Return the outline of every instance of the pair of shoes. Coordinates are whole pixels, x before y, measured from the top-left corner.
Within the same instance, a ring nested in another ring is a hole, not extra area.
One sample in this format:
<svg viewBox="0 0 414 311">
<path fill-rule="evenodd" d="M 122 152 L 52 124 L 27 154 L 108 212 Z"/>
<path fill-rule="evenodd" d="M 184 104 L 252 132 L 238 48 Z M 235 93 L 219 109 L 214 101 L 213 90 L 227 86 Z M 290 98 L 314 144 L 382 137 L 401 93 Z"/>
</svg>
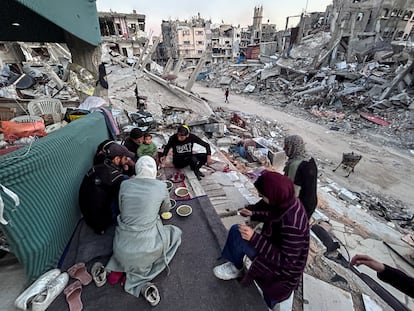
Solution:
<svg viewBox="0 0 414 311">
<path fill-rule="evenodd" d="M 63 291 L 67 284 L 69 280 L 69 276 L 66 272 L 62 272 L 59 276 L 52 280 L 47 284 L 45 289 L 40 293 L 33 298 L 32 303 L 32 311 L 45 311 L 58 295 Z"/>
<path fill-rule="evenodd" d="M 66 297 L 66 300 L 69 306 L 69 310 L 72 311 L 81 311 L 83 308 L 83 304 L 81 300 L 82 284 L 79 280 L 77 280 L 66 287 L 63 291 Z"/>
<path fill-rule="evenodd" d="M 81 262 L 74 265 L 67 270 L 69 276 L 80 281 L 83 286 L 88 285 L 92 280 L 92 276 L 87 272 L 86 268 L 85 263 Z"/>
<path fill-rule="evenodd" d="M 141 293 L 145 299 L 149 302 L 151 306 L 156 306 L 160 301 L 160 295 L 158 289 L 155 285 L 155 284 L 149 282 L 148 284 L 147 282 L 141 290 Z"/>
<path fill-rule="evenodd" d="M 238 269 L 234 264 L 230 262 L 225 263 L 215 267 L 213 270 L 214 275 L 218 278 L 222 280 L 230 280 L 238 278 L 242 276 L 243 274 L 243 269 Z"/>
<path fill-rule="evenodd" d="M 107 273 L 103 264 L 99 262 L 95 262 L 92 267 L 91 270 L 92 277 L 97 287 L 101 287 L 101 286 L 105 285 L 107 278 Z"/>
<path fill-rule="evenodd" d="M 27 310 L 29 302 L 37 295 L 42 292 L 51 281 L 58 277 L 61 273 L 60 269 L 52 269 L 39 277 L 35 282 L 16 298 L 14 305 L 19 309 L 23 310 Z"/>
</svg>

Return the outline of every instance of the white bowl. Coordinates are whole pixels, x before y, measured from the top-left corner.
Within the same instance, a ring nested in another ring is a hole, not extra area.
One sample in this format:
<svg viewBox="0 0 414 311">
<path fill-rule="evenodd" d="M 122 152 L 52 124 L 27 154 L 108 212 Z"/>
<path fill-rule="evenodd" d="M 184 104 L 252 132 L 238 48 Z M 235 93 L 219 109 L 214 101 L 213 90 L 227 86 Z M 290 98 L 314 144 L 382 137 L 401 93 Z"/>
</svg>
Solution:
<svg viewBox="0 0 414 311">
<path fill-rule="evenodd" d="M 175 189 L 175 194 L 179 197 L 184 197 L 188 195 L 189 193 L 188 189 L 185 187 L 179 187 Z"/>
<path fill-rule="evenodd" d="M 171 208 L 172 209 L 176 207 L 176 201 L 175 200 L 170 198 Z"/>
<path fill-rule="evenodd" d="M 188 216 L 192 213 L 192 209 L 191 206 L 187 205 L 179 205 L 181 206 L 177 207 L 176 211 L 178 215 L 183 217 Z"/>
</svg>

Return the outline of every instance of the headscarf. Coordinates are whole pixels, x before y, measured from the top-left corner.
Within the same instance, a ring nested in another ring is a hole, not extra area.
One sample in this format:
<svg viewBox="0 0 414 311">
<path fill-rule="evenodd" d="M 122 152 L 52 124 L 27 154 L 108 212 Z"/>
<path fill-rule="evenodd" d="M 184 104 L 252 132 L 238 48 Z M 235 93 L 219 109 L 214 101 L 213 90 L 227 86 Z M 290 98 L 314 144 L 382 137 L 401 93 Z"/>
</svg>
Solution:
<svg viewBox="0 0 414 311">
<path fill-rule="evenodd" d="M 156 178 L 157 170 L 156 162 L 155 161 L 152 157 L 148 156 L 142 156 L 137 161 L 135 166 L 136 178 L 145 178 L 154 179 Z"/>
<path fill-rule="evenodd" d="M 295 194 L 293 183 L 288 177 L 276 172 L 268 171 L 264 171 L 258 178 L 254 184 L 258 192 L 269 199 L 269 205 L 274 206 L 282 210 L 286 210 L 293 205 L 296 199 Z"/>
<path fill-rule="evenodd" d="M 304 159 L 306 154 L 304 141 L 303 140 L 301 136 L 297 135 L 290 135 L 292 136 L 287 136 L 284 141 L 284 148 L 286 155 L 289 159 L 289 160 L 298 159 Z"/>
</svg>

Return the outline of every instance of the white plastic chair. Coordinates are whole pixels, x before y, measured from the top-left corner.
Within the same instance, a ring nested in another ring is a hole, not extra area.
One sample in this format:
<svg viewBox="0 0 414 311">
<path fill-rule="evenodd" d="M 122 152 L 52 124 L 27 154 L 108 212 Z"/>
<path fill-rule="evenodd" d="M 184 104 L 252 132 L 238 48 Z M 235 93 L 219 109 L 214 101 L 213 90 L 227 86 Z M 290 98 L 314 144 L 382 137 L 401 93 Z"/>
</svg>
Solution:
<svg viewBox="0 0 414 311">
<path fill-rule="evenodd" d="M 28 108 L 29 114 L 33 116 L 40 115 L 58 113 L 62 114 L 64 113 L 64 109 L 62 104 L 60 100 L 51 98 L 40 98 L 42 99 L 37 99 L 33 100 L 28 103 Z"/>
</svg>

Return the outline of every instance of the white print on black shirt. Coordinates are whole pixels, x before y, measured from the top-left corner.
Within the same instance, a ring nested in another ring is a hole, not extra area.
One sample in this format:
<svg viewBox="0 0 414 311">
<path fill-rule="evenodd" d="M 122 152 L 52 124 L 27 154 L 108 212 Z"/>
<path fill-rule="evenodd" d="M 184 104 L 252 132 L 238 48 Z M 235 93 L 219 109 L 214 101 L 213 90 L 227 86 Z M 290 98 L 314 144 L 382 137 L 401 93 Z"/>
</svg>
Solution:
<svg viewBox="0 0 414 311">
<path fill-rule="evenodd" d="M 191 148 L 191 143 L 186 143 L 188 144 L 181 145 L 177 145 L 176 148 L 178 154 L 184 153 L 188 153 L 192 151 Z"/>
</svg>

